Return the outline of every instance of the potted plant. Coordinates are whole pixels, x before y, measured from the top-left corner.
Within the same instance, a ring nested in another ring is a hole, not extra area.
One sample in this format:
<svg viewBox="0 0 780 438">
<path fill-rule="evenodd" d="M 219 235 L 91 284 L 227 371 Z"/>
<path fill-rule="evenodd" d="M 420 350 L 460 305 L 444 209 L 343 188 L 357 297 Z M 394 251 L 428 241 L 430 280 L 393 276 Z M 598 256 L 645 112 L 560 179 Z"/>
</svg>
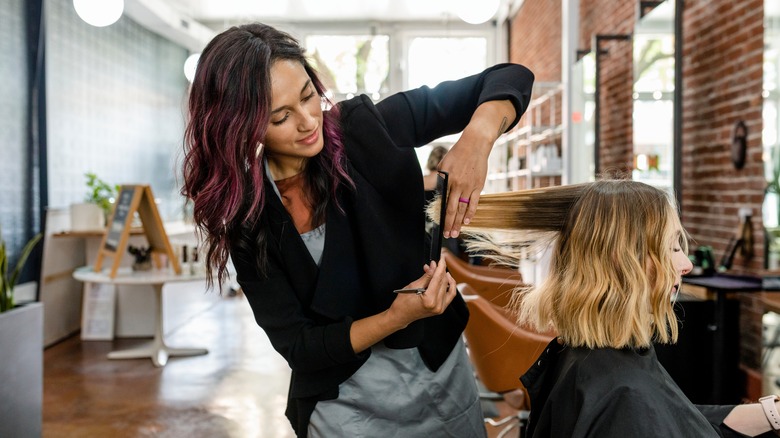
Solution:
<svg viewBox="0 0 780 438">
<path fill-rule="evenodd" d="M 78 231 L 102 230 L 105 226 L 107 217 L 111 214 L 112 208 L 112 204 L 118 193 L 118 186 L 111 186 L 92 172 L 85 173 L 86 180 L 87 192 L 83 203 L 72 204 L 70 208 L 71 222 L 71 230 Z"/>
<path fill-rule="evenodd" d="M 128 252 L 134 256 L 134 261 L 132 265 L 132 270 L 137 271 L 148 271 L 152 269 L 152 264 L 151 247 L 147 246 L 138 246 L 128 245 Z"/>
<path fill-rule="evenodd" d="M 8 266 L 9 260 L 5 241 L 0 234 L 0 313 L 8 311 L 15 307 L 14 298 L 14 288 L 26 261 L 32 251 L 41 238 L 40 233 L 35 236 L 25 245 L 13 270 L 9 271 Z"/>
<path fill-rule="evenodd" d="M 91 203 L 98 205 L 103 211 L 106 217 L 111 216 L 114 201 L 119 191 L 119 186 L 112 186 L 98 177 L 95 173 L 88 172 L 84 175 L 87 179 L 86 183 L 88 190 L 85 201 Z"/>
<path fill-rule="evenodd" d="M 0 356 L 0 379 L 3 395 L 0 399 L 0 436 L 41 436 L 42 426 L 43 368 L 43 304 L 39 302 L 17 305 L 14 301 L 14 290 L 20 274 L 30 253 L 41 238 L 40 233 L 32 238 L 24 247 L 13 269 L 9 270 L 9 256 L 6 244 L 0 232 L 0 313 L 0 342 L 3 352 Z"/>
</svg>

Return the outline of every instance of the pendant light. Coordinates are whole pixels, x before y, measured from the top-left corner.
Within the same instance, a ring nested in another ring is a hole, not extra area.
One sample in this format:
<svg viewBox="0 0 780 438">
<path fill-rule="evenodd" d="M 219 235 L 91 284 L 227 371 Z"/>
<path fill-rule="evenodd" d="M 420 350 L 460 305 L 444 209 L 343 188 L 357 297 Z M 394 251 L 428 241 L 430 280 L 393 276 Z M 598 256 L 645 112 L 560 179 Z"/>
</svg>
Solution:
<svg viewBox="0 0 780 438">
<path fill-rule="evenodd" d="M 456 12 L 459 18 L 468 23 L 473 24 L 481 24 L 493 18 L 499 9 L 500 4 L 500 0 L 460 0 L 456 2 Z"/>
<path fill-rule="evenodd" d="M 81 19 L 92 26 L 103 27 L 113 24 L 121 17 L 124 7 L 124 0 L 73 0 L 73 4 L 74 8 Z"/>
</svg>

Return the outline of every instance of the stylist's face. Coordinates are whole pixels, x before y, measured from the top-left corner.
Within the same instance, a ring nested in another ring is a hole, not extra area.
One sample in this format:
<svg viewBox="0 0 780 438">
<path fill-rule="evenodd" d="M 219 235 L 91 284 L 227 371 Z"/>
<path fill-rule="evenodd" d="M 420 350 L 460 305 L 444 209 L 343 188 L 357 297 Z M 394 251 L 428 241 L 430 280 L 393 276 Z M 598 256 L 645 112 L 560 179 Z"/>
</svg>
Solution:
<svg viewBox="0 0 780 438">
<path fill-rule="evenodd" d="M 279 179 L 296 175 L 302 171 L 305 160 L 318 154 L 323 149 L 322 124 L 323 117 L 320 98 L 310 78 L 301 63 L 290 60 L 280 60 L 275 62 L 271 68 L 272 99 L 270 120 L 265 139 L 265 147 L 267 156 L 275 178 Z"/>
</svg>

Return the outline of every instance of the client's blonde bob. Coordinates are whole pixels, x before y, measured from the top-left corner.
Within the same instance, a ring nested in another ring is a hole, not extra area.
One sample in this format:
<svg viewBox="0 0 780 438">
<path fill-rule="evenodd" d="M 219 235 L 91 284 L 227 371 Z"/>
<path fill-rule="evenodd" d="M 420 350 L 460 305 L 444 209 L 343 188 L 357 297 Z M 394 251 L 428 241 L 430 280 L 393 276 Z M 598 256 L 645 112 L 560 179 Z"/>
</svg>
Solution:
<svg viewBox="0 0 780 438">
<path fill-rule="evenodd" d="M 672 261 L 672 250 L 677 247 L 687 252 L 687 243 L 672 199 L 666 192 L 643 183 L 627 180 L 601 180 L 595 182 L 481 196 L 477 212 L 465 232 L 471 233 L 471 246 L 484 254 L 492 253 L 504 260 L 520 258 L 519 248 L 529 244 L 529 236 L 537 241 L 541 232 L 552 239 L 550 272 L 541 284 L 518 292 L 513 303 L 520 323 L 545 333 L 552 328 L 566 345 L 593 348 L 648 347 L 652 342 L 673 343 L 677 338 L 677 325 L 672 306 L 672 292 L 678 277 Z"/>
</svg>

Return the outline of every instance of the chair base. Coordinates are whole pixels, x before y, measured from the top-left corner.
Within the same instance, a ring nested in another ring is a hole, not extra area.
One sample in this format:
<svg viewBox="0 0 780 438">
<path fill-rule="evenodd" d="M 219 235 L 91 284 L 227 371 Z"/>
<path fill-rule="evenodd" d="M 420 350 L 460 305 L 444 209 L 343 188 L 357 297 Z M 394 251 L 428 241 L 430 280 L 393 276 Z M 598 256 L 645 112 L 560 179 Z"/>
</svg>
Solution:
<svg viewBox="0 0 780 438">
<path fill-rule="evenodd" d="M 491 418 L 484 419 L 485 423 L 494 427 L 506 426 L 501 430 L 497 436 L 497 438 L 503 438 L 516 427 L 518 430 L 518 438 L 525 438 L 526 434 L 530 411 L 522 410 L 513 415 L 505 417 L 499 420 L 495 420 Z"/>
</svg>

